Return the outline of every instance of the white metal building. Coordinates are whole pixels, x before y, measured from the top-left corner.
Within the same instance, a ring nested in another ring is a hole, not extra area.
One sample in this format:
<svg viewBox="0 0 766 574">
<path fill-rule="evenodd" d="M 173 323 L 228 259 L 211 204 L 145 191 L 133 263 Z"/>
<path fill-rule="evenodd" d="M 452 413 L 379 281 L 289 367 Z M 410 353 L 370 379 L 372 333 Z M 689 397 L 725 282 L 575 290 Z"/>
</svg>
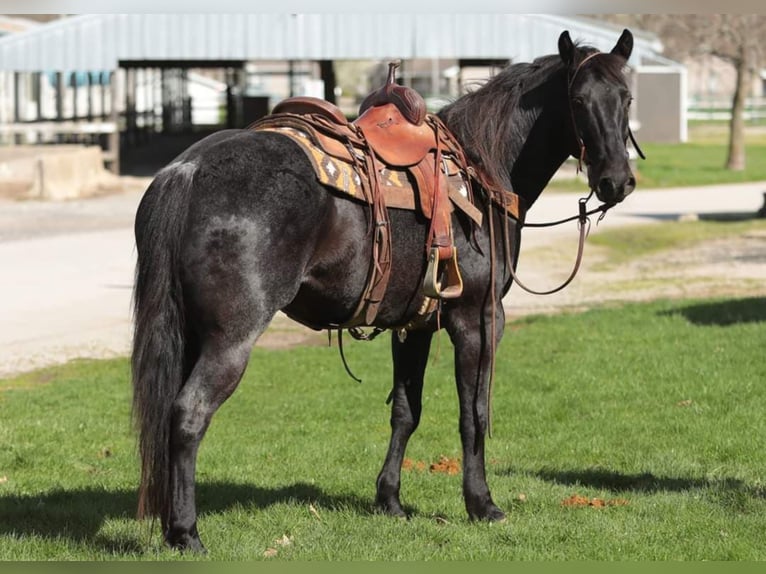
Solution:
<svg viewBox="0 0 766 574">
<path fill-rule="evenodd" d="M 620 30 L 605 23 L 555 15 L 490 14 L 332 14 L 101 14 L 76 16 L 55 21 L 25 32 L 0 39 L 0 68 L 11 71 L 116 70 L 123 61 L 190 60 L 299 60 L 457 58 L 509 59 L 513 61 L 528 61 L 538 56 L 555 52 L 558 37 L 563 30 L 569 30 L 572 36 L 605 51 L 612 47 Z M 636 32 L 634 53 L 630 63 L 637 66 L 663 48 L 655 36 Z"/>
<path fill-rule="evenodd" d="M 466 63 L 529 61 L 541 55 L 555 53 L 560 32 L 568 29 L 573 39 L 606 51 L 612 48 L 622 29 L 603 22 L 560 15 L 484 14 L 98 14 L 63 18 L 0 38 L 0 133 L 18 139 L 22 133 L 43 133 L 42 123 L 48 131 L 61 133 L 67 121 L 67 129 L 109 136 L 110 159 L 116 163 L 119 131 L 123 144 L 134 145 L 137 131 L 192 123 L 189 70 L 204 68 L 220 70 L 218 79 L 228 86 L 224 103 L 231 126 L 249 122 L 254 112 L 243 102 L 254 62 L 281 62 L 285 74 L 303 73 L 305 80 L 297 89 L 290 79 L 290 94 L 306 89 L 317 91 L 317 81 L 334 84 L 333 61 L 354 60 L 385 61 L 403 59 L 406 84 L 419 63 L 430 62 L 426 90 L 432 94 L 440 92 L 446 71 Z M 660 57 L 662 46 L 656 36 L 634 30 L 635 48 L 629 64 L 639 74 L 647 65 L 681 77 L 683 68 Z M 679 109 L 669 122 L 664 109 L 660 121 L 665 132 L 670 124 L 670 138 L 685 138 L 685 121 Z M 642 116 L 642 83 L 633 79 L 642 138 L 653 128 Z M 657 90 L 662 83 L 649 83 L 647 89 Z M 683 103 L 682 92 L 672 100 Z M 648 106 L 656 97 L 645 98 Z M 647 114 L 653 123 L 657 114 Z M 676 91 L 684 82 L 676 81 Z"/>
</svg>

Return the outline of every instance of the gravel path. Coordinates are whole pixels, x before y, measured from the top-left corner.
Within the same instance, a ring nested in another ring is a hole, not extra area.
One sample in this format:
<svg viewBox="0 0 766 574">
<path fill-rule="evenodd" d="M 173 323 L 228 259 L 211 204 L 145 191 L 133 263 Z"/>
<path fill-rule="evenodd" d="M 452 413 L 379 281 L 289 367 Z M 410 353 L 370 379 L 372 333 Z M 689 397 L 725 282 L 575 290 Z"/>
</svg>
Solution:
<svg viewBox="0 0 766 574">
<path fill-rule="evenodd" d="M 0 377 L 81 357 L 106 357 L 128 354 L 131 336 L 130 303 L 135 255 L 132 226 L 135 210 L 149 179 L 125 178 L 122 192 L 95 198 L 60 203 L 0 201 Z M 508 316 L 581 309 L 613 301 L 717 295 L 763 295 L 766 291 L 766 235 L 756 233 L 727 240 L 714 241 L 694 248 L 663 253 L 614 268 L 604 268 L 599 250 L 588 244 L 580 274 L 564 292 L 545 297 L 529 295 L 514 287 L 505 302 Z M 765 183 L 636 193 L 612 211 L 593 233 L 628 224 L 646 224 L 696 214 L 732 212 L 752 213 L 762 206 Z M 572 224 L 548 230 L 526 230 L 518 274 L 531 286 L 545 289 L 564 280 L 574 260 L 577 229 Z M 259 346 L 276 347 L 326 341 L 326 335 L 303 328 L 280 315 L 259 341 Z M 530 215 L 530 221 L 550 220 L 575 213 L 577 201 L 576 195 L 547 193 L 542 196 Z"/>
</svg>

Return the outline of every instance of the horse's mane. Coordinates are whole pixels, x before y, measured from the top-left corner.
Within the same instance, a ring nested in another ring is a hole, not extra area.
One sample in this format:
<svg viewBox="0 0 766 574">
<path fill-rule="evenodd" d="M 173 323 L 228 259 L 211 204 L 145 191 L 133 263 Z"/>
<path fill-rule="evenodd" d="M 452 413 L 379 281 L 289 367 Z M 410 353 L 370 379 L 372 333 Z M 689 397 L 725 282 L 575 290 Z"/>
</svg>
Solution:
<svg viewBox="0 0 766 574">
<path fill-rule="evenodd" d="M 511 171 L 515 160 L 519 155 L 531 127 L 537 117 L 540 105 L 549 97 L 550 90 L 538 89 L 561 74 L 562 80 L 566 67 L 558 53 L 537 58 L 532 63 L 519 63 L 508 66 L 478 89 L 464 95 L 442 109 L 438 114 L 461 143 L 470 161 L 479 166 L 496 182 L 507 189 L 511 189 Z M 594 67 L 598 75 L 625 84 L 623 69 L 626 61 L 621 57 L 607 53 L 590 60 L 584 66 Z M 589 55 L 597 51 L 594 47 L 576 45 L 575 60 L 572 65 L 572 71 Z"/>
</svg>

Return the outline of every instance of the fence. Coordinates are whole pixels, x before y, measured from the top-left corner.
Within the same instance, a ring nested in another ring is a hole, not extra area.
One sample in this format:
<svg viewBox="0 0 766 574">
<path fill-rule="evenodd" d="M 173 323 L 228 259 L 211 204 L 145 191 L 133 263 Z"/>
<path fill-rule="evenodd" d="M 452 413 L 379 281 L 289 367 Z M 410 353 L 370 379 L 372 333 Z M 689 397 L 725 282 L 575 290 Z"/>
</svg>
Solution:
<svg viewBox="0 0 766 574">
<path fill-rule="evenodd" d="M 705 99 L 699 98 L 690 100 L 687 116 L 689 120 L 714 121 L 729 121 L 731 118 L 731 113 L 732 101 L 724 99 Z M 746 100 L 744 120 L 757 123 L 766 123 L 766 97 L 753 97 Z"/>
</svg>

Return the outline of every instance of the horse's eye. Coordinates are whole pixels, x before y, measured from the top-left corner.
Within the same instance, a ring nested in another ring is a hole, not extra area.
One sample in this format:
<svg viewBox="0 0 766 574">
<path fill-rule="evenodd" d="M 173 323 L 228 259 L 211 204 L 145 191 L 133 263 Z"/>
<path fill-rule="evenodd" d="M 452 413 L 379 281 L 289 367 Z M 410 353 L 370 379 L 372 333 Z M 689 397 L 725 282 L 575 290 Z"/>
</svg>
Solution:
<svg viewBox="0 0 766 574">
<path fill-rule="evenodd" d="M 574 106 L 578 108 L 584 107 L 585 103 L 584 99 L 580 97 L 574 97 L 572 100 L 573 106 Z"/>
</svg>

